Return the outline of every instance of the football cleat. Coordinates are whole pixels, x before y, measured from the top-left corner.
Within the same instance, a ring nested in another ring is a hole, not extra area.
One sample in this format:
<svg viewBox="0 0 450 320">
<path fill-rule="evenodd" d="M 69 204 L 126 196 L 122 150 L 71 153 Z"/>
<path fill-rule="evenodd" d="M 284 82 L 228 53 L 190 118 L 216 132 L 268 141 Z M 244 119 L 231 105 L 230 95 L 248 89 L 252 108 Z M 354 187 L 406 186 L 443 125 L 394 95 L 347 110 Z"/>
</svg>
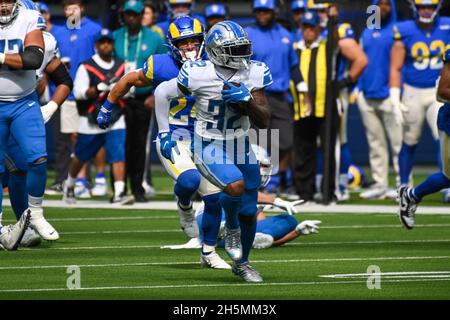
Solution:
<svg viewBox="0 0 450 320">
<path fill-rule="evenodd" d="M 375 186 L 359 194 L 359 197 L 362 199 L 370 200 L 379 199 L 384 199 L 386 194 L 387 190 L 385 187 Z"/>
<path fill-rule="evenodd" d="M 229 229 L 225 226 L 225 234 L 224 238 L 225 244 L 225 249 L 229 257 L 234 261 L 239 261 L 242 257 L 241 231 L 240 228 L 236 229 Z"/>
<path fill-rule="evenodd" d="M 105 196 L 108 194 L 108 190 L 105 178 L 96 178 L 95 181 L 95 185 L 93 189 L 91 190 L 92 196 L 104 197 Z"/>
<path fill-rule="evenodd" d="M 191 204 L 190 208 L 186 209 L 184 209 L 181 207 L 179 202 L 177 202 L 178 211 L 180 218 L 180 222 L 181 228 L 188 237 L 193 238 L 194 238 L 198 237 L 199 233 L 198 226 L 195 217 L 195 212 Z"/>
<path fill-rule="evenodd" d="M 385 194 L 385 198 L 391 200 L 396 200 L 397 198 L 397 190 L 395 189 L 388 189 Z"/>
<path fill-rule="evenodd" d="M 348 189 L 343 189 L 345 190 L 340 190 L 336 192 L 336 197 L 338 202 L 342 202 L 349 201 L 350 199 L 350 194 Z"/>
<path fill-rule="evenodd" d="M 32 213 L 28 210 L 23 213 L 21 217 L 17 223 L 13 225 L 5 226 L 2 229 L 4 232 L 0 234 L 0 246 L 4 249 L 10 251 L 18 250 L 17 249 L 30 223 L 31 214 Z"/>
<path fill-rule="evenodd" d="M 149 184 L 145 181 L 142 184 L 144 191 L 146 197 L 151 198 L 156 196 L 156 192 L 153 186 Z"/>
<path fill-rule="evenodd" d="M 226 262 L 214 251 L 207 255 L 201 254 L 200 262 L 202 267 L 204 267 L 216 269 L 231 269 L 231 266 Z"/>
<path fill-rule="evenodd" d="M 82 199 L 87 199 L 91 198 L 90 190 L 87 187 L 83 182 L 79 181 L 77 181 L 74 189 L 76 197 Z"/>
<path fill-rule="evenodd" d="M 49 188 L 45 190 L 45 194 L 48 195 L 62 195 L 63 193 L 63 184 L 61 183 L 56 183 Z"/>
<path fill-rule="evenodd" d="M 32 213 L 30 220 L 30 225 L 44 240 L 53 241 L 57 240 L 59 239 L 59 235 L 58 233 L 48 221 L 44 218 L 43 213 L 43 209 L 41 208 L 35 208 L 31 210 L 29 209 L 25 210 L 27 211 L 31 211 Z"/>
<path fill-rule="evenodd" d="M 448 203 L 446 204 L 450 203 L 450 189 L 445 189 L 443 192 L 443 203 Z"/>
<path fill-rule="evenodd" d="M 67 182 L 64 183 L 63 192 L 63 201 L 68 204 L 76 204 L 75 188 L 72 185 L 71 187 L 67 185 Z"/>
<path fill-rule="evenodd" d="M 413 198 L 409 196 L 409 194 L 412 188 L 405 186 L 401 186 L 398 191 L 399 203 L 399 217 L 401 222 L 405 228 L 409 229 L 413 229 L 415 224 L 415 213 L 417 209 L 418 204 Z"/>
<path fill-rule="evenodd" d="M 42 240 L 42 239 L 32 228 L 28 227 L 25 231 L 24 235 L 20 243 L 20 247 L 35 247 L 41 244 Z"/>
<path fill-rule="evenodd" d="M 240 277 L 246 282 L 256 283 L 260 283 L 263 282 L 263 279 L 259 273 L 247 262 L 248 263 L 242 264 L 238 264 L 234 263 L 232 269 L 233 274 L 234 274 Z"/>
<path fill-rule="evenodd" d="M 274 241 L 274 238 L 270 235 L 262 233 L 257 233 L 256 232 L 255 237 L 253 244 L 253 248 L 258 249 L 263 249 L 270 248 L 272 245 Z"/>
<path fill-rule="evenodd" d="M 111 199 L 111 203 L 115 204 L 126 205 L 130 205 L 134 204 L 135 201 L 133 196 L 127 196 L 124 191 L 120 195 L 116 196 L 115 196 Z"/>
</svg>

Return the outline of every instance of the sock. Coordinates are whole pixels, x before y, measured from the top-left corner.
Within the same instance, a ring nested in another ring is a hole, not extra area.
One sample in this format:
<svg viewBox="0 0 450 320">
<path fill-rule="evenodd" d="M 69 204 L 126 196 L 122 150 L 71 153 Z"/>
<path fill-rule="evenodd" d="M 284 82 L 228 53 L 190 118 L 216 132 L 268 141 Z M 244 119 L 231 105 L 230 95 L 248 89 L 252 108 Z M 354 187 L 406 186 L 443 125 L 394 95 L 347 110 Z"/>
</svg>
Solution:
<svg viewBox="0 0 450 320">
<path fill-rule="evenodd" d="M 316 152 L 316 176 L 315 181 L 316 191 L 317 193 L 321 193 L 322 188 L 321 187 L 323 178 L 323 174 L 324 168 L 323 170 L 324 163 L 323 154 L 321 149 L 319 147 Z"/>
<path fill-rule="evenodd" d="M 255 237 L 257 224 L 256 221 L 256 217 L 246 217 L 245 221 L 244 222 L 241 218 L 240 221 L 241 232 L 242 254 L 242 259 L 237 263 L 239 264 L 243 264 L 248 262 L 251 249 L 252 248 Z M 249 219 L 253 221 L 248 221 Z"/>
<path fill-rule="evenodd" d="M 450 179 L 445 176 L 442 172 L 433 174 L 429 177 L 422 183 L 418 186 L 412 190 L 410 196 L 417 202 L 421 202 L 422 198 L 430 194 L 432 194 L 444 189 L 450 188 Z"/>
<path fill-rule="evenodd" d="M 125 189 L 125 182 L 123 181 L 115 181 L 114 184 L 114 191 L 115 197 L 117 197 L 121 195 L 124 191 Z"/>
<path fill-rule="evenodd" d="M 418 145 L 412 146 L 410 146 L 403 143 L 399 156 L 400 178 L 401 182 L 400 180 L 401 185 L 408 185 L 409 181 L 409 177 L 412 170 L 413 164 L 413 158 L 415 150 L 417 146 Z"/>
<path fill-rule="evenodd" d="M 84 178 L 77 178 L 76 181 L 76 183 L 80 183 L 86 188 L 88 188 L 88 183 L 86 179 Z"/>
<path fill-rule="evenodd" d="M 0 190 L 0 210 L 2 210 L 2 206 L 3 194 L 3 182 Z M 3 173 L 0 173 L 0 181 L 4 180 L 3 179 Z M 1 214 L 0 216 L 0 227 L 1 225 Z M 2 212 L 3 211 L 0 211 L 0 215 Z"/>
<path fill-rule="evenodd" d="M 340 169 L 339 182 L 339 186 L 341 191 L 345 191 L 347 189 L 348 183 L 348 174 L 349 168 L 351 164 L 351 156 L 349 147 L 348 143 L 341 145 L 341 154 Z"/>
<path fill-rule="evenodd" d="M 106 179 L 105 174 L 103 173 L 97 173 L 96 175 L 96 179 Z"/>
<path fill-rule="evenodd" d="M 323 177 L 323 175 L 321 174 L 316 174 L 315 179 L 315 185 L 316 191 L 317 193 L 321 193 L 321 188 Z"/>
<path fill-rule="evenodd" d="M 257 209 L 258 189 L 253 189 L 251 190 L 246 190 L 242 198 L 242 205 L 239 211 L 239 219 L 241 230 L 242 255 L 242 259 L 237 263 L 242 264 L 248 262 L 251 249 L 252 248 L 256 232 L 257 223 L 256 221 Z"/>
<path fill-rule="evenodd" d="M 206 244 L 203 244 L 202 247 L 202 254 L 204 255 L 208 255 L 215 251 L 215 246 L 210 246 Z"/>
<path fill-rule="evenodd" d="M 19 220 L 23 213 L 28 207 L 28 199 L 26 187 L 26 179 L 27 181 L 26 175 L 19 175 L 11 174 L 9 178 L 8 184 L 10 201 L 15 215 L 17 220 Z"/>
<path fill-rule="evenodd" d="M 223 192 L 220 195 L 220 204 L 224 210 L 226 215 L 226 227 L 229 229 L 238 229 L 239 227 L 238 214 L 238 210 L 241 204 L 242 198 L 243 197 L 233 197 Z"/>
<path fill-rule="evenodd" d="M 3 227 L 2 222 L 2 218 L 3 214 L 0 210 L 0 236 L 2 233 L 2 229 Z"/>
<path fill-rule="evenodd" d="M 69 174 L 66 181 L 68 187 L 74 187 L 77 181 L 77 178 L 74 178 L 69 175 L 71 174 Z"/>
<path fill-rule="evenodd" d="M 219 202 L 220 198 L 220 193 L 203 197 L 205 205 L 201 226 L 203 237 L 203 241 L 204 245 L 209 246 L 214 248 L 217 242 L 217 238 L 219 233 L 222 219 L 222 209 Z"/>
<path fill-rule="evenodd" d="M 190 207 L 191 201 L 200 184 L 200 179 L 201 179 L 200 175 L 198 171 L 194 169 L 183 172 L 180 176 L 179 176 L 176 183 L 174 188 L 174 192 L 178 199 L 178 200 L 182 207 Z"/>
<path fill-rule="evenodd" d="M 37 207 L 39 208 L 42 207 L 42 202 L 45 189 L 46 185 L 47 175 L 47 162 L 43 162 L 38 164 L 32 164 L 29 166 L 29 170 L 27 174 L 26 184 L 29 204 L 30 208 Z"/>
</svg>

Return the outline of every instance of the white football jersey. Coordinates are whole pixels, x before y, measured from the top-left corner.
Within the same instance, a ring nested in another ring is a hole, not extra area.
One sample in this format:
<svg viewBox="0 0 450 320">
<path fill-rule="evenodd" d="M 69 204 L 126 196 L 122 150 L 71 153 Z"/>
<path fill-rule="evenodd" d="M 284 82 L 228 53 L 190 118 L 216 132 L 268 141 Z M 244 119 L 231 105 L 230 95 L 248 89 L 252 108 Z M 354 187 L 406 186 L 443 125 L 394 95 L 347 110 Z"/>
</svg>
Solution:
<svg viewBox="0 0 450 320">
<path fill-rule="evenodd" d="M 222 92 L 225 81 L 238 83 L 242 82 L 248 89 L 251 92 L 255 90 L 262 89 L 272 84 L 272 77 L 269 69 L 264 63 L 256 61 L 251 61 L 248 69 L 239 70 L 229 79 L 222 79 L 217 73 L 214 65 L 209 61 L 199 61 L 195 62 L 186 62 L 181 69 L 177 80 L 180 84 L 188 89 L 196 98 L 196 106 L 197 120 L 195 124 L 195 130 L 196 134 L 204 138 L 220 140 L 227 140 L 241 137 L 247 133 L 250 127 L 249 117 L 233 110 L 233 108 L 227 107 L 222 99 Z"/>
<path fill-rule="evenodd" d="M 27 34 L 35 30 L 45 30 L 45 22 L 40 13 L 33 9 L 29 9 L 20 3 L 19 8 L 19 12 L 16 18 L 9 24 L 4 26 L 0 25 L 0 52 L 7 54 L 14 54 L 23 52 L 23 47 Z M 4 65 L 0 65 L 0 101 L 16 101 L 31 94 L 35 89 L 37 81 L 36 70 L 12 70 Z"/>
<path fill-rule="evenodd" d="M 53 59 L 53 58 L 58 57 L 59 59 L 59 51 L 56 40 L 52 34 L 48 32 L 44 31 L 43 34 L 44 41 L 45 45 L 45 50 L 43 62 L 40 68 L 36 73 L 39 81 L 43 76 L 48 65 Z"/>
</svg>

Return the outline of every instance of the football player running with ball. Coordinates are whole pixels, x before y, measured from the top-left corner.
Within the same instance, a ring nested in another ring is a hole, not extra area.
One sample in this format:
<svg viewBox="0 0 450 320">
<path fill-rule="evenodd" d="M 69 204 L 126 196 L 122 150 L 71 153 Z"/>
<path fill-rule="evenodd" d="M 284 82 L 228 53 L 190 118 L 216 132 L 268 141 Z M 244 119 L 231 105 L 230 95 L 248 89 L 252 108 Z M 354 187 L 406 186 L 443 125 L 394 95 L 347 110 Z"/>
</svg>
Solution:
<svg viewBox="0 0 450 320">
<path fill-rule="evenodd" d="M 170 100 L 192 94 L 196 99 L 197 120 L 195 124 L 194 142 L 192 146 L 196 166 L 204 177 L 222 190 L 219 201 L 226 214 L 225 239 L 225 249 L 234 263 L 231 271 L 247 282 L 263 282 L 262 276 L 249 264 L 249 255 L 255 237 L 258 191 L 261 181 L 258 162 L 250 146 L 249 136 L 250 120 L 259 128 L 266 128 L 270 113 L 263 89 L 272 83 L 272 76 L 267 66 L 263 63 L 249 60 L 252 55 L 252 45 L 246 33 L 240 25 L 230 21 L 223 21 L 211 28 L 205 39 L 206 49 L 210 61 L 185 62 L 177 78 L 162 84 L 156 90 L 156 110 L 160 133 L 170 133 L 167 118 L 169 114 Z M 175 146 L 175 142 L 167 146 Z"/>
</svg>

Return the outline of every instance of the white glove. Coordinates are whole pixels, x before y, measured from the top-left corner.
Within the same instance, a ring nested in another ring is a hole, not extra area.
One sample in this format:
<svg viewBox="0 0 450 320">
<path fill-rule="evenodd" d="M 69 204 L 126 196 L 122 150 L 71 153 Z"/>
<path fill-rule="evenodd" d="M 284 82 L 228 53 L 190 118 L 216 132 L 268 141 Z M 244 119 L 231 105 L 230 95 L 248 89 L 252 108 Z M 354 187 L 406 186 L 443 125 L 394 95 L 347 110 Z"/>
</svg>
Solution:
<svg viewBox="0 0 450 320">
<path fill-rule="evenodd" d="M 322 223 L 321 221 L 317 220 L 306 220 L 297 225 L 297 226 L 295 229 L 297 233 L 303 235 L 307 235 L 317 233 L 319 233 L 319 227 L 318 225 Z"/>
<path fill-rule="evenodd" d="M 390 100 L 392 107 L 392 111 L 394 115 L 397 125 L 403 125 L 404 123 L 404 118 L 403 113 L 407 113 L 408 109 L 405 105 L 401 103 L 401 92 L 400 88 L 393 87 L 391 88 L 390 89 Z"/>
<path fill-rule="evenodd" d="M 51 118 L 58 108 L 58 104 L 56 102 L 52 101 L 50 101 L 50 102 L 43 106 L 41 106 L 41 110 L 44 121 L 44 123 L 47 123 Z"/>
<path fill-rule="evenodd" d="M 282 209 L 286 210 L 290 215 L 294 215 L 299 213 L 301 211 L 295 206 L 298 206 L 304 203 L 304 200 L 299 200 L 291 202 L 290 201 L 286 201 L 280 198 L 276 198 L 273 204 L 275 206 Z"/>
</svg>

